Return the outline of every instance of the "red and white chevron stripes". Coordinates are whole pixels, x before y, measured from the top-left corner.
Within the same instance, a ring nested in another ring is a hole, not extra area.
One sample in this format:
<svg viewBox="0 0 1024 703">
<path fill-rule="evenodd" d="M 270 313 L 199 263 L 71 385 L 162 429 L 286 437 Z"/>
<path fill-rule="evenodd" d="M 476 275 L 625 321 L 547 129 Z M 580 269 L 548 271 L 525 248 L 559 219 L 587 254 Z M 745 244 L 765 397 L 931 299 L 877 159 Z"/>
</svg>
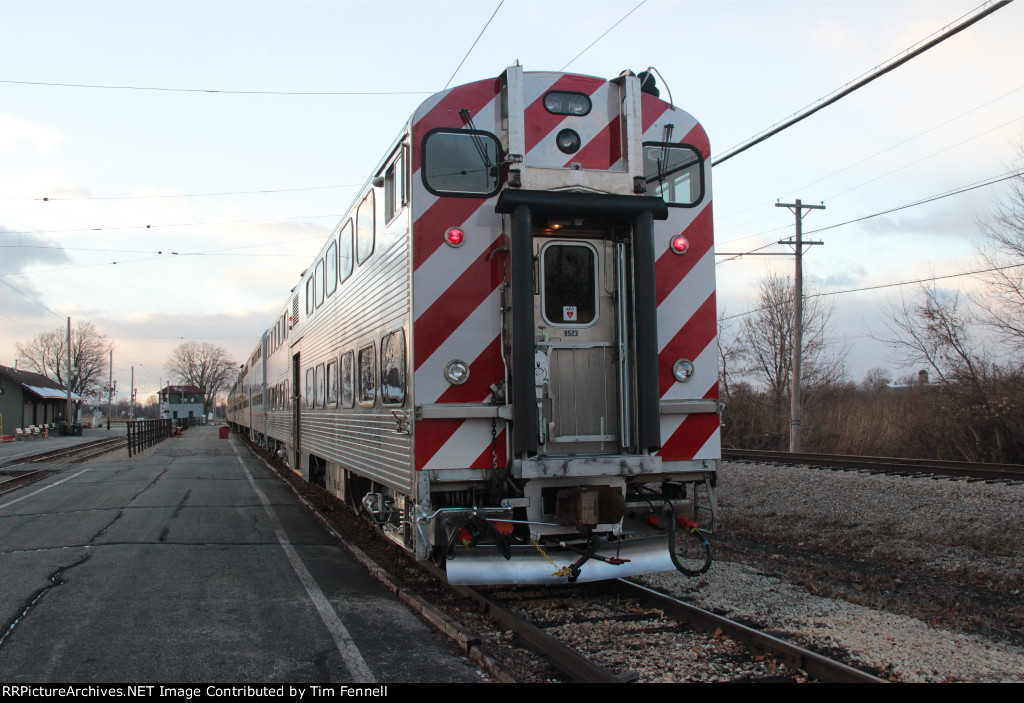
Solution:
<svg viewBox="0 0 1024 703">
<path fill-rule="evenodd" d="M 503 279 L 504 253 L 493 253 L 503 246 L 501 217 L 495 213 L 496 198 L 438 197 L 426 191 L 421 178 L 421 143 L 427 132 L 438 127 L 462 129 L 467 126 L 459 110 L 469 110 L 476 128 L 498 134 L 501 117 L 500 83 L 492 79 L 458 87 L 425 102 L 412 120 L 414 388 L 416 405 L 484 402 L 490 397 L 490 386 L 505 381 L 498 291 Z M 696 208 L 670 208 L 669 220 L 655 223 L 660 396 L 664 400 L 717 399 L 717 351 L 710 167 L 705 161 L 706 196 Z M 618 86 L 597 78 L 549 73 L 524 74 L 526 165 L 561 169 L 577 162 L 584 169 L 624 171 Z M 415 464 L 419 470 L 492 467 L 490 420 L 428 420 L 416 421 Z M 719 457 L 718 415 L 663 415 L 661 456 L 665 462 Z M 692 116 L 646 94 L 641 101 L 644 141 L 663 141 L 666 124 L 673 124 L 672 141 L 692 144 L 708 159 L 708 138 Z M 542 104 L 543 95 L 552 89 L 586 93 L 594 105 L 586 119 L 549 114 Z M 568 157 L 557 149 L 553 137 L 569 121 L 583 141 L 580 151 Z M 469 363 L 470 377 L 463 385 L 450 385 L 444 378 L 444 366 L 455 358 Z M 694 361 L 695 375 L 685 384 L 676 383 L 670 370 L 678 357 Z M 465 231 L 465 243 L 454 249 L 443 244 L 444 231 L 456 225 Z M 684 233 L 691 245 L 683 257 L 669 252 L 669 240 Z M 498 423 L 497 464 L 504 465 L 506 455 L 505 423 Z"/>
</svg>

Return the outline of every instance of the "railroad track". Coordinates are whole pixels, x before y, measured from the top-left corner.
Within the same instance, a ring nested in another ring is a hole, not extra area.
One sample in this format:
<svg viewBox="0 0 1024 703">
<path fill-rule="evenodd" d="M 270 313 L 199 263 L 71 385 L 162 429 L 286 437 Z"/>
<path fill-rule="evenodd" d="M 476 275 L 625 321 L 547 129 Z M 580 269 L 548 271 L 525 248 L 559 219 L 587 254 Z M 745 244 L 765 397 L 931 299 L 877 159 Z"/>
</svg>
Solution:
<svg viewBox="0 0 1024 703">
<path fill-rule="evenodd" d="M 128 440 L 124 437 L 114 437 L 80 444 L 26 457 L 22 461 L 14 460 L 0 467 L 0 493 L 33 483 L 53 473 L 55 468 L 63 465 L 83 462 L 95 457 L 126 447 Z M 43 468 L 32 468 L 40 464 L 45 464 Z"/>
<path fill-rule="evenodd" d="M 765 674 L 727 674 L 711 680 L 766 680 L 808 678 L 824 682 L 885 682 L 878 678 L 808 650 L 636 584 L 622 580 L 583 584 L 569 588 L 532 586 L 480 589 L 448 584 L 442 571 L 433 565 L 415 561 L 376 531 L 345 529 L 346 518 L 365 528 L 352 512 L 319 489 L 300 492 L 288 473 L 266 459 L 261 459 L 289 485 L 302 503 L 377 577 L 437 629 L 454 640 L 469 655 L 482 650 L 500 661 L 502 656 L 485 643 L 489 637 L 479 629 L 480 615 L 494 620 L 501 631 L 512 631 L 518 644 L 540 654 L 544 661 L 568 680 L 593 683 L 621 683 L 642 680 L 638 671 L 628 667 L 617 670 L 599 663 L 584 651 L 549 631 L 580 621 L 599 633 L 602 642 L 629 637 L 627 647 L 642 659 L 656 653 L 647 640 L 658 637 L 665 643 L 663 651 L 679 647 L 721 651 L 724 662 L 738 671 L 737 658 L 764 664 Z M 547 616 L 531 616 L 530 601 L 548 601 Z M 497 665 L 502 675 L 524 667 L 521 662 Z M 691 629 L 701 630 L 703 644 L 693 645 Z M 773 663 L 780 663 L 787 674 L 782 678 L 773 671 Z M 566 614 L 571 610 L 579 611 L 582 604 L 588 611 L 577 617 Z M 604 655 L 614 642 L 606 646 L 598 642 L 597 652 Z M 441 593 L 456 594 L 460 603 L 453 606 L 451 597 Z M 467 613 L 472 613 L 468 625 L 460 622 Z M 615 628 L 619 622 L 627 625 L 622 631 Z M 390 563 L 391 573 L 379 564 Z M 734 644 L 723 642 L 722 634 Z M 474 604 L 466 608 L 465 599 Z"/>
<path fill-rule="evenodd" d="M 42 462 L 60 464 L 86 460 L 119 448 L 125 446 L 127 441 L 125 437 L 114 437 L 82 443 L 29 456 L 20 461 L 16 458 L 7 463 L 0 465 L 0 471 L 5 471 Z"/>
<path fill-rule="evenodd" d="M 626 580 L 620 579 L 571 588 L 527 587 L 482 590 L 461 586 L 448 586 L 459 594 L 472 600 L 503 628 L 511 630 L 523 644 L 540 654 L 555 667 L 574 681 L 588 683 L 623 683 L 640 679 L 637 671 L 630 669 L 616 671 L 599 664 L 579 650 L 548 631 L 572 630 L 574 625 L 597 624 L 600 643 L 625 642 L 625 649 L 654 648 L 659 638 L 671 647 L 703 648 L 722 659 L 724 670 L 737 669 L 735 680 L 796 679 L 804 676 L 822 682 L 845 683 L 885 682 L 879 678 L 801 647 Z M 721 641 L 722 634 L 744 649 L 754 664 L 737 663 L 742 657 L 728 644 Z M 749 673 L 761 667 L 766 658 L 771 660 L 768 674 Z M 425 568 L 437 578 L 444 579 L 443 572 L 431 565 Z M 784 665 L 786 673 L 781 675 L 773 670 L 776 662 Z M 604 659 L 609 655 L 602 644 L 598 649 Z M 586 612 L 579 609 L 582 601 L 588 605 Z M 703 631 L 695 636 L 690 629 Z M 712 672 L 711 678 L 724 675 Z M 714 643 L 708 647 L 708 635 Z"/>
<path fill-rule="evenodd" d="M 723 459 L 740 460 L 754 460 L 766 463 L 780 463 L 806 465 L 828 468 L 844 468 L 876 471 L 882 473 L 935 475 L 984 480 L 1024 481 L 1024 465 L 900 458 L 896 457 L 871 457 L 851 455 L 838 455 L 743 449 L 722 449 Z"/>
</svg>

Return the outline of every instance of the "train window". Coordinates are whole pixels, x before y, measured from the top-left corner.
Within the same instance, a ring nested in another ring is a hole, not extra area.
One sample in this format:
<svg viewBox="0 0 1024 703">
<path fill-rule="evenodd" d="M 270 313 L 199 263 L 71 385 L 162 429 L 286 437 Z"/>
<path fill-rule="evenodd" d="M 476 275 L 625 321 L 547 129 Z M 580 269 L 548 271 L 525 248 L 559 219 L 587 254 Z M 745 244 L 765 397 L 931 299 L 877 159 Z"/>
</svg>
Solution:
<svg viewBox="0 0 1024 703">
<path fill-rule="evenodd" d="M 307 278 L 306 291 L 306 305 L 307 317 L 312 315 L 314 308 L 314 298 L 313 287 L 314 277 Z"/>
<path fill-rule="evenodd" d="M 500 186 L 501 147 L 496 137 L 488 132 L 468 130 L 438 129 L 430 131 L 424 139 L 422 149 L 422 176 L 424 184 L 428 191 L 436 195 L 449 195 L 474 197 L 495 195 Z"/>
<path fill-rule="evenodd" d="M 305 406 L 310 409 L 313 406 L 314 392 L 314 384 L 313 369 L 309 368 L 306 372 L 305 377 Z"/>
<path fill-rule="evenodd" d="M 327 396 L 326 400 L 329 407 L 337 407 L 338 403 L 339 388 L 338 369 L 338 363 L 336 359 L 332 359 L 327 365 L 326 374 Z"/>
<path fill-rule="evenodd" d="M 326 258 L 326 267 L 325 271 L 326 281 L 326 296 L 332 296 L 336 289 L 338 281 L 337 268 L 338 261 L 337 254 L 337 244 L 333 239 L 328 247 Z"/>
<path fill-rule="evenodd" d="M 349 278 L 353 270 L 353 223 L 350 218 L 342 228 L 339 238 L 339 281 L 342 283 Z"/>
<path fill-rule="evenodd" d="M 703 160 L 699 151 L 690 145 L 659 142 L 644 142 L 643 147 L 643 156 L 645 179 L 649 185 L 648 190 L 649 194 L 660 196 L 668 204 L 686 207 L 696 205 L 702 200 L 704 192 L 703 173 Z"/>
<path fill-rule="evenodd" d="M 396 161 L 386 171 L 384 180 L 385 218 L 386 223 L 391 221 L 394 217 L 398 209 L 397 204 L 397 187 L 396 171 L 400 171 L 400 161 Z"/>
<path fill-rule="evenodd" d="M 354 406 L 354 353 L 350 351 L 342 355 L 341 360 L 341 397 L 340 401 L 342 407 L 351 408 Z"/>
<path fill-rule="evenodd" d="M 360 266 L 372 255 L 374 249 L 375 231 L 375 203 L 374 192 L 371 190 L 364 199 L 357 210 L 356 225 L 356 244 L 357 261 Z"/>
<path fill-rule="evenodd" d="M 321 258 L 316 265 L 314 277 L 315 307 L 320 307 L 324 301 L 324 295 L 325 285 L 324 276 L 325 272 L 324 259 Z"/>
<path fill-rule="evenodd" d="M 315 372 L 314 407 L 322 409 L 325 405 L 325 364 L 320 364 L 315 367 Z"/>
<path fill-rule="evenodd" d="M 402 405 L 405 399 L 406 381 L 406 353 L 405 336 L 403 330 L 398 330 L 386 336 L 381 343 L 381 391 L 382 403 L 386 405 Z"/>
<path fill-rule="evenodd" d="M 373 404 L 376 394 L 375 380 L 374 346 L 363 347 L 359 352 L 359 373 L 360 377 L 359 400 L 361 404 L 366 403 Z"/>
<path fill-rule="evenodd" d="M 545 245 L 542 255 L 542 310 L 545 321 L 555 326 L 575 326 L 592 324 L 598 316 L 597 256 L 595 250 L 587 244 L 561 242 Z"/>
</svg>

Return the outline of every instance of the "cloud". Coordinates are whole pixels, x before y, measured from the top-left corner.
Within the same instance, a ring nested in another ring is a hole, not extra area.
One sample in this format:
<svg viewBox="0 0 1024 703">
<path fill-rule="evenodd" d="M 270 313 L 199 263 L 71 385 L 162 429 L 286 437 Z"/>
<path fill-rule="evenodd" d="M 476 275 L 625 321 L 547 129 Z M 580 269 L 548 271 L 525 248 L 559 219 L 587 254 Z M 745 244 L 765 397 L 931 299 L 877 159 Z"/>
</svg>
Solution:
<svg viewBox="0 0 1024 703">
<path fill-rule="evenodd" d="M 957 208 L 945 208 L 918 215 L 899 215 L 879 217 L 864 221 L 860 226 L 866 234 L 874 236 L 897 234 L 951 235 L 956 237 L 973 238 L 978 235 L 977 216 L 977 207 L 970 206 Z"/>
<path fill-rule="evenodd" d="M 839 264 L 839 268 L 822 275 L 809 277 L 815 284 L 820 284 L 823 290 L 831 290 L 861 286 L 869 274 L 866 267 L 862 264 L 850 261 L 846 261 Z"/>
<path fill-rule="evenodd" d="M 70 258 L 62 246 L 54 241 L 37 234 L 19 232 L 0 224 L 0 271 L 0 275 L 16 273 L 23 271 L 38 264 L 61 264 L 69 262 Z"/>
<path fill-rule="evenodd" d="M 42 155 L 49 156 L 53 154 L 57 147 L 66 137 L 64 133 L 57 129 L 46 127 L 12 115 L 0 113 L 0 149 L 12 151 L 18 148 L 21 143 L 28 142 Z"/>
</svg>

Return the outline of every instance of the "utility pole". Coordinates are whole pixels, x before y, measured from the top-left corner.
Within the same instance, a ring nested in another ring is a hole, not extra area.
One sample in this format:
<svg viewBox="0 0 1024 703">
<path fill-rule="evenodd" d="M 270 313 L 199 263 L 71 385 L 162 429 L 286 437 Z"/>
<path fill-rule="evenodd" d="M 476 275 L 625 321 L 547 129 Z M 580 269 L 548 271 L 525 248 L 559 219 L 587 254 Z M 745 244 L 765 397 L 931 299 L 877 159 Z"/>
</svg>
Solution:
<svg viewBox="0 0 1024 703">
<path fill-rule="evenodd" d="M 65 419 L 67 434 L 71 436 L 71 409 L 72 405 L 71 394 L 71 318 L 67 317 L 67 374 L 65 379 L 67 390 L 67 395 Z"/>
<path fill-rule="evenodd" d="M 109 363 L 108 370 L 109 372 L 108 387 L 107 430 L 110 431 L 111 427 L 111 420 L 110 416 L 111 410 L 113 388 L 112 375 L 112 345 L 109 351 Z"/>
<path fill-rule="evenodd" d="M 792 352 L 790 452 L 801 451 L 801 372 L 803 325 L 803 300 L 802 255 L 804 245 L 821 245 L 821 241 L 805 243 L 802 239 L 802 227 L 803 209 L 825 209 L 825 205 L 804 205 L 799 198 L 793 204 L 776 203 L 776 207 L 787 207 L 795 214 L 795 240 L 779 242 L 793 245 L 795 250 L 794 307 L 793 338 L 791 342 Z"/>
</svg>

